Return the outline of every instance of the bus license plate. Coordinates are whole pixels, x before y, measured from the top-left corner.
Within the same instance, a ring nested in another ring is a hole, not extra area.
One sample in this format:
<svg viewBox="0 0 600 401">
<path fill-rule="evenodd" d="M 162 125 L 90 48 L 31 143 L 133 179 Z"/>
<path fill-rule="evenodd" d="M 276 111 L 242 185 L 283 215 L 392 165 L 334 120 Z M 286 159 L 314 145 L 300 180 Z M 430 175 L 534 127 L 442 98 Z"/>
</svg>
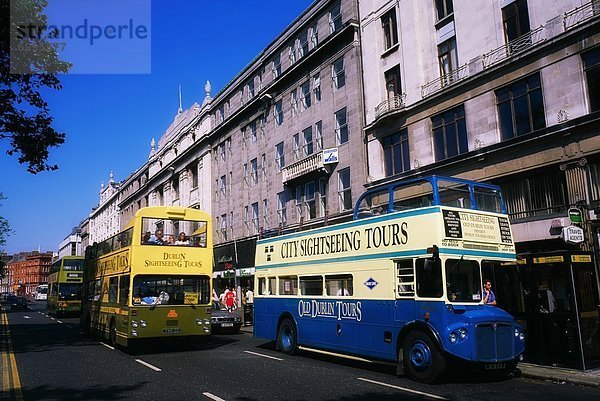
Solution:
<svg viewBox="0 0 600 401">
<path fill-rule="evenodd" d="M 504 369 L 505 367 L 505 363 L 486 363 L 485 365 L 485 369 L 488 370 L 493 370 Z"/>
<path fill-rule="evenodd" d="M 221 323 L 221 327 L 233 327 L 233 323 Z"/>
<path fill-rule="evenodd" d="M 180 334 L 182 331 L 182 329 L 180 328 L 163 328 L 162 331 L 163 334 Z"/>
</svg>

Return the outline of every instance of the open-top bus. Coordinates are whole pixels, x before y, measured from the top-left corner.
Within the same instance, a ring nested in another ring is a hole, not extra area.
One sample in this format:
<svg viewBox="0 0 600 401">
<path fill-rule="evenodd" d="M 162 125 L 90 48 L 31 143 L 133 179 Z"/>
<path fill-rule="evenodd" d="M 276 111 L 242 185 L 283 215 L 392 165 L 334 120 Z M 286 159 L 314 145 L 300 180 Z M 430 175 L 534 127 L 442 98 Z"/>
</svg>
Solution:
<svg viewBox="0 0 600 401">
<path fill-rule="evenodd" d="M 127 347 L 137 339 L 210 335 L 212 254 L 211 219 L 209 214 L 195 209 L 171 206 L 157 206 L 140 209 L 120 233 L 102 242 L 89 246 L 86 250 L 83 303 L 81 321 L 83 327 L 115 344 Z"/>
<path fill-rule="evenodd" d="M 76 315 L 80 313 L 81 305 L 83 274 L 83 268 L 84 258 L 80 256 L 66 256 L 52 263 L 50 276 L 49 274 L 48 279 L 47 312 L 52 315 L 71 314 Z"/>
<path fill-rule="evenodd" d="M 524 331 L 509 314 L 497 307 L 483 304 L 481 266 L 515 262 L 516 256 L 508 218 L 499 187 L 454 178 L 433 176 L 390 184 L 369 190 L 360 196 L 355 207 L 353 221 L 259 240 L 256 249 L 254 316 L 254 333 L 256 337 L 273 340 L 282 352 L 292 354 L 301 346 L 355 355 L 371 359 L 397 362 L 397 372 L 423 382 L 432 382 L 439 378 L 449 362 L 461 362 L 497 372 L 507 372 L 513 370 L 524 351 Z"/>
<path fill-rule="evenodd" d="M 48 284 L 41 284 L 36 288 L 35 299 L 36 301 L 41 300 L 46 301 L 47 299 L 48 288 Z"/>
</svg>

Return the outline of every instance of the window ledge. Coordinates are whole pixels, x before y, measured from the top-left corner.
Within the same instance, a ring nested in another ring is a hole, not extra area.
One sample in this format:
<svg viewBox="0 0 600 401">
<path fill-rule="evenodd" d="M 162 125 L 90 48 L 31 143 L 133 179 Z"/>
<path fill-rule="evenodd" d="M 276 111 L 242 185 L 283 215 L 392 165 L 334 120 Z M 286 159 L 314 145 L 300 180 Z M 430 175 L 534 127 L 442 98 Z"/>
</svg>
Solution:
<svg viewBox="0 0 600 401">
<path fill-rule="evenodd" d="M 399 46 L 399 43 L 396 43 L 396 44 L 387 49 L 381 54 L 381 58 L 384 58 L 398 50 Z"/>
<path fill-rule="evenodd" d="M 454 20 L 454 14 L 452 13 L 439 20 L 434 24 L 435 28 L 438 30 L 444 26 L 448 23 Z"/>
</svg>

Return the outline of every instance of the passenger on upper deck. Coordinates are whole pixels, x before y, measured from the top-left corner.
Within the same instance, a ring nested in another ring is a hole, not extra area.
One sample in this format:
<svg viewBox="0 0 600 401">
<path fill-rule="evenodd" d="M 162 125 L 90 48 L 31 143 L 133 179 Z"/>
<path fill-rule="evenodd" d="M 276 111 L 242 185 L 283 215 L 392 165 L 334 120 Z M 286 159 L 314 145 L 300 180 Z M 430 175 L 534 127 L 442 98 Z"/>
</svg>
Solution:
<svg viewBox="0 0 600 401">
<path fill-rule="evenodd" d="M 187 238 L 186 234 L 184 232 L 180 232 L 180 233 L 177 240 L 175 241 L 175 245 L 189 245 L 190 243 L 190 242 Z"/>
<path fill-rule="evenodd" d="M 158 228 L 155 232 L 155 234 L 150 237 L 147 242 L 149 244 L 156 244 L 161 245 L 164 243 L 163 234 L 163 230 L 159 229 Z"/>
</svg>

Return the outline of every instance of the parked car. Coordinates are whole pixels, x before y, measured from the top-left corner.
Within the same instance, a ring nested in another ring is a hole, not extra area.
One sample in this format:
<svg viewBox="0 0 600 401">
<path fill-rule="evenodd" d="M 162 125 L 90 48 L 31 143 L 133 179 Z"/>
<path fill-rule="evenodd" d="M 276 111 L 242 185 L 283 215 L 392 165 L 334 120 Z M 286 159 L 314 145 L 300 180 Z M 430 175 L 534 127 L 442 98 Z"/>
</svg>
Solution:
<svg viewBox="0 0 600 401">
<path fill-rule="evenodd" d="M 222 303 L 217 301 L 213 301 L 212 305 L 211 328 L 211 332 L 226 332 L 235 334 L 239 332 L 242 325 L 242 318 L 238 314 L 228 311 L 226 307 Z"/>
<path fill-rule="evenodd" d="M 10 306 L 11 310 L 15 310 L 19 309 L 24 310 L 28 309 L 28 303 L 26 298 L 22 297 L 13 297 L 10 303 Z"/>
</svg>

